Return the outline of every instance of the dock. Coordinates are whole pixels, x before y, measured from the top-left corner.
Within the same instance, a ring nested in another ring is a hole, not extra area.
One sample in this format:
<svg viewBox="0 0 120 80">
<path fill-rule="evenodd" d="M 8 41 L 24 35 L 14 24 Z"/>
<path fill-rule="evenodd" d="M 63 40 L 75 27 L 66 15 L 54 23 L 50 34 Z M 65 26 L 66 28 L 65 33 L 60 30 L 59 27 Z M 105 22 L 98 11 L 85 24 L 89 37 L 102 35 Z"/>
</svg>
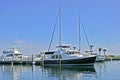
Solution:
<svg viewBox="0 0 120 80">
<path fill-rule="evenodd" d="M 120 55 L 106 55 L 106 61 L 113 60 L 120 60 Z"/>
<path fill-rule="evenodd" d="M 20 65 L 18 64 L 25 65 L 40 65 L 41 58 L 39 56 L 33 55 L 23 55 L 25 56 L 17 57 L 6 57 L 4 58 L 0 57 L 0 64 L 9 64 Z"/>
<path fill-rule="evenodd" d="M 40 61 L 33 61 L 35 62 L 31 61 L 0 61 L 0 64 L 9 64 L 20 65 L 18 64 L 25 65 L 40 65 Z"/>
<path fill-rule="evenodd" d="M 40 57 L 36 57 L 32 55 L 29 56 L 24 58 L 23 56 L 21 59 L 9 60 L 10 61 L 6 60 L 0 60 L 0 64 L 6 64 L 19 65 L 41 65 L 41 61 Z M 120 60 L 120 55 L 106 55 L 106 57 L 105 61 L 109 61 Z"/>
</svg>

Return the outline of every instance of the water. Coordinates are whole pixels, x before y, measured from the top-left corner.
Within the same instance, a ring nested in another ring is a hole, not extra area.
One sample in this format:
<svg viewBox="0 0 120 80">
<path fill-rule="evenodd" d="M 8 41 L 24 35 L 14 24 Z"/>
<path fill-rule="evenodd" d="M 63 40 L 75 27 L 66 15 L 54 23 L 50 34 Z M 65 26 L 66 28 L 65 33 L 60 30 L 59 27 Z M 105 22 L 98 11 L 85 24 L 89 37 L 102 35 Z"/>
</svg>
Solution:
<svg viewBox="0 0 120 80">
<path fill-rule="evenodd" d="M 103 62 L 95 63 L 95 65 L 93 66 L 73 66 L 75 67 L 65 66 L 60 68 L 58 67 L 48 67 L 50 66 L 46 67 L 38 66 L 32 65 L 34 66 L 28 65 L 0 65 L 0 80 L 120 80 L 120 61 L 106 61 L 108 62 Z"/>
</svg>

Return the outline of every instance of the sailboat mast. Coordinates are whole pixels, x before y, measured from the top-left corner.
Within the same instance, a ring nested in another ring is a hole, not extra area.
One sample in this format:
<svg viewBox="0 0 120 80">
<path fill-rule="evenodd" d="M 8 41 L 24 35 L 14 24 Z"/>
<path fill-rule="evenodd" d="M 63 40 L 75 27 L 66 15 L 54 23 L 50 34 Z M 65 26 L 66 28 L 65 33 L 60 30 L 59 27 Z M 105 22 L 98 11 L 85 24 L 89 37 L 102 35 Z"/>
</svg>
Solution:
<svg viewBox="0 0 120 80">
<path fill-rule="evenodd" d="M 80 15 L 78 15 L 78 28 L 79 32 L 78 30 L 79 36 L 79 52 L 81 49 L 81 39 L 80 28 Z"/>
<path fill-rule="evenodd" d="M 61 6 L 59 9 L 59 46 L 61 46 Z"/>
</svg>

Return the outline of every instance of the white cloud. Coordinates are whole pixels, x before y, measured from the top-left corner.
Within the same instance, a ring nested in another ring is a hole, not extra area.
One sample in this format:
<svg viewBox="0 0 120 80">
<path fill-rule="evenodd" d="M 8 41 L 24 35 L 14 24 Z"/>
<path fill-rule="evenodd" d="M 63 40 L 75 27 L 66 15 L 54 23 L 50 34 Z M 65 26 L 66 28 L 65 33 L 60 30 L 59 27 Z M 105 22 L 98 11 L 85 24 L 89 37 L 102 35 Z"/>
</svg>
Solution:
<svg viewBox="0 0 120 80">
<path fill-rule="evenodd" d="M 17 38 L 14 42 L 14 45 L 19 49 L 21 53 L 26 55 L 37 54 L 39 53 L 41 49 L 45 48 L 45 45 L 33 43 L 26 41 L 18 39 Z"/>
<path fill-rule="evenodd" d="M 26 43 L 25 42 L 25 41 L 17 39 L 13 42 L 16 44 Z"/>
</svg>

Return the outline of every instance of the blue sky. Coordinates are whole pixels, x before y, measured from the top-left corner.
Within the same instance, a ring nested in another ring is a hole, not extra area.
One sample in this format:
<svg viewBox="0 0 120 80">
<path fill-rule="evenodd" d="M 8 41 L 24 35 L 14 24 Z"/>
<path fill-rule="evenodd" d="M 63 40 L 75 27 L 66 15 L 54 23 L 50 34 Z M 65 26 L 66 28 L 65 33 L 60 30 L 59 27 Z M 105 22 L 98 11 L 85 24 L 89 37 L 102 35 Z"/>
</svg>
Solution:
<svg viewBox="0 0 120 80">
<path fill-rule="evenodd" d="M 48 49 L 49 44 L 52 32 L 55 22 L 56 16 L 60 5 L 62 9 L 62 42 L 65 44 L 69 44 L 73 46 L 78 46 L 78 15 L 80 15 L 86 31 L 90 44 L 94 45 L 94 50 L 96 50 L 96 52 L 99 47 L 105 48 L 108 50 L 107 53 L 115 54 L 119 54 L 120 52 L 120 42 L 119 44 L 120 38 L 120 1 L 118 0 L 0 0 L 0 51 L 1 51 L 6 48 L 14 46 L 18 46 L 22 53 L 26 54 L 30 54 L 39 53 L 40 50 L 44 49 Z M 81 29 L 81 34 L 82 42 L 81 46 L 84 47 L 81 49 L 87 50 L 88 48 L 84 34 L 82 30 Z M 56 28 L 52 46 L 55 47 L 55 46 L 58 42 L 58 28 Z M 59 27 L 59 24 L 56 25 Z"/>
</svg>

